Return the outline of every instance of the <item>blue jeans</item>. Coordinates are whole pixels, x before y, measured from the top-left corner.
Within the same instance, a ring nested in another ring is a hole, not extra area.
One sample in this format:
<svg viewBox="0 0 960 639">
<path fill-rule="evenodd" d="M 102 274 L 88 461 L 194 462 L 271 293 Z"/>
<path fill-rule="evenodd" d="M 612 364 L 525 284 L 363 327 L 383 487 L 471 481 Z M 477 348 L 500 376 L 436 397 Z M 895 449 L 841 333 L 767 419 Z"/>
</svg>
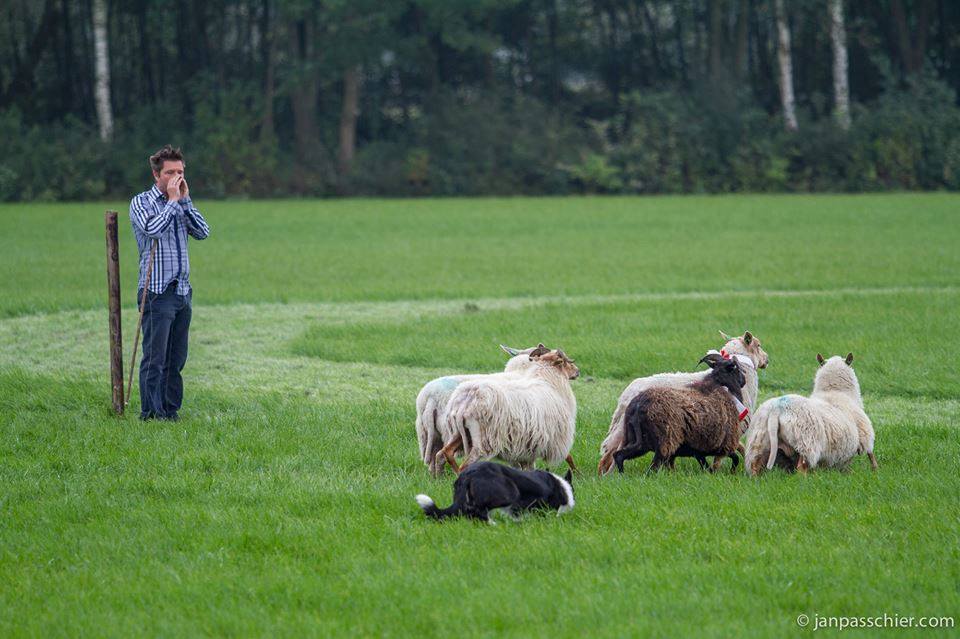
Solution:
<svg viewBox="0 0 960 639">
<path fill-rule="evenodd" d="M 141 402 L 141 419 L 174 417 L 181 406 L 183 394 L 183 384 L 181 374 L 187 360 L 189 327 L 192 314 L 192 291 L 185 296 L 176 295 L 177 284 L 175 280 L 159 295 L 148 291 L 144 303 L 142 331 L 143 337 L 143 355 L 140 366 L 139 383 Z M 136 299 L 140 300 L 143 293 L 141 288 Z"/>
</svg>

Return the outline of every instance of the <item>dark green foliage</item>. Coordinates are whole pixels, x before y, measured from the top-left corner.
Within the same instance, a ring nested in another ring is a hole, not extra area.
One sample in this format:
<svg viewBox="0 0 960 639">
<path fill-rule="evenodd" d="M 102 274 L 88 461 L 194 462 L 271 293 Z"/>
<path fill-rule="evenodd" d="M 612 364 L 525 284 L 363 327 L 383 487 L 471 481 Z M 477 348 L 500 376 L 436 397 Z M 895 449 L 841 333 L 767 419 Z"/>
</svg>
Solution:
<svg viewBox="0 0 960 639">
<path fill-rule="evenodd" d="M 376 2 L 372 0 L 215 0 L 169 6 L 148 2 L 108 3 L 111 98 L 115 127 L 111 142 L 100 142 L 95 102 L 91 1 L 17 3 L 0 16 L 0 96 L 0 201 L 123 199 L 151 182 L 145 158 L 165 142 L 184 146 L 193 191 L 208 198 L 345 195 L 461 195 L 954 189 L 960 186 L 959 44 L 960 4 L 937 0 L 889 3 L 845 3 L 852 128 L 841 130 L 833 116 L 832 52 L 825 0 L 785 2 L 793 43 L 792 57 L 800 133 L 784 131 L 776 57 L 777 35 L 772 2 L 517 0 Z M 347 78 L 358 78 L 355 102 L 348 101 Z"/>
</svg>

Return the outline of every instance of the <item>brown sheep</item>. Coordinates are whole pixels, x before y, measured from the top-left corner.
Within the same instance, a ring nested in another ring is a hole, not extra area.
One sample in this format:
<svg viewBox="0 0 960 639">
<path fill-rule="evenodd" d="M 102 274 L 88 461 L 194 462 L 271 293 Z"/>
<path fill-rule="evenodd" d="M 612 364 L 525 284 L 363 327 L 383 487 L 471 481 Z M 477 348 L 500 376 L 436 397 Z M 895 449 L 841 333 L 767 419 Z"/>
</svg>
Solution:
<svg viewBox="0 0 960 639">
<path fill-rule="evenodd" d="M 742 389 L 746 379 L 737 361 L 716 355 L 703 358 L 713 369 L 707 377 L 684 388 L 653 387 L 642 392 L 630 402 L 624 418 L 625 447 L 615 453 L 614 460 L 619 472 L 623 473 L 623 462 L 653 451 L 654 457 L 650 470 L 658 470 L 665 464 L 672 466 L 675 456 L 695 456 L 704 466 L 706 455 L 716 456 L 711 471 L 716 471 L 725 457 L 732 457 L 734 472 L 739 462 L 736 452 L 740 447 L 739 439 L 742 434 L 741 421 L 743 415 L 737 405 L 742 399 Z"/>
</svg>

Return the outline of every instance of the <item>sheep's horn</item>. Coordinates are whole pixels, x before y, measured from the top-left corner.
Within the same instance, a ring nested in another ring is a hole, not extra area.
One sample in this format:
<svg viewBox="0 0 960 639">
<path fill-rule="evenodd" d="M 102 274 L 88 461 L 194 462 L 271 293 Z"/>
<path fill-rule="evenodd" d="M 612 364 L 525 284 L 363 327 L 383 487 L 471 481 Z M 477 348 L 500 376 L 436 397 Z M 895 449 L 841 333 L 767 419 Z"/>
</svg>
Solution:
<svg viewBox="0 0 960 639">
<path fill-rule="evenodd" d="M 724 331 L 720 330 L 719 332 L 720 334 L 724 339 L 729 341 L 730 340 L 734 339 L 734 338 L 726 334 Z"/>
<path fill-rule="evenodd" d="M 500 344 L 500 348 L 506 353 L 511 356 L 515 356 L 519 354 L 518 350 L 507 346 L 502 344 Z"/>
<path fill-rule="evenodd" d="M 723 357 L 718 353 L 708 353 L 698 362 L 698 366 L 701 363 L 705 363 L 711 368 L 715 368 L 719 362 L 725 361 Z"/>
</svg>

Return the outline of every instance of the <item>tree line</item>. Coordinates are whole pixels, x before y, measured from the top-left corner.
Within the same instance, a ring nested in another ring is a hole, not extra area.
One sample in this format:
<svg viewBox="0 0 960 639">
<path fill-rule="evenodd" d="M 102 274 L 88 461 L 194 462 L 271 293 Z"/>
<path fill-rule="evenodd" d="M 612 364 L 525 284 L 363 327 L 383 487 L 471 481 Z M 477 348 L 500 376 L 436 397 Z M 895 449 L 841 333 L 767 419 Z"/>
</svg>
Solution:
<svg viewBox="0 0 960 639">
<path fill-rule="evenodd" d="M 10 0 L 0 11 L 0 135 L 9 145 L 0 162 L 0 200 L 81 199 L 125 195 L 149 180 L 145 156 L 165 142 L 183 146 L 195 189 L 210 196 L 506 194 L 600 192 L 630 193 L 955 188 L 960 184 L 960 116 L 955 95 L 960 81 L 960 3 L 937 0 L 216 0 L 202 2 L 137 0 Z"/>
</svg>

